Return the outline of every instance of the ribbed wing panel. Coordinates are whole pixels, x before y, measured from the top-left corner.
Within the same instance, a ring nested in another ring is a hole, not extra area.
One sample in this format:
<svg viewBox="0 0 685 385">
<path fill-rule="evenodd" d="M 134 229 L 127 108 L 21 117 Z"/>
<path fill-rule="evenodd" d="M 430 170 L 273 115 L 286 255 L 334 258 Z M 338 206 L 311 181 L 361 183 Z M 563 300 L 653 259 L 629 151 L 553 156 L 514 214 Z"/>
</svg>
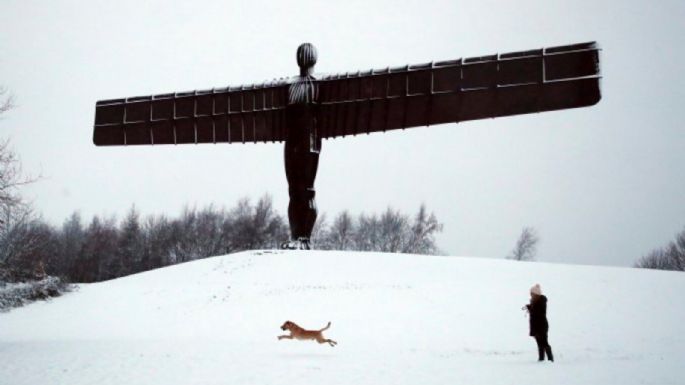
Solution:
<svg viewBox="0 0 685 385">
<path fill-rule="evenodd" d="M 285 106 L 287 102 L 287 86 L 284 81 L 267 84 L 157 95 L 98 101 L 96 107 L 93 141 L 97 145 L 150 145 L 165 144 L 239 142 L 273 142 L 285 140 Z"/>
<path fill-rule="evenodd" d="M 444 123 L 580 107 L 596 104 L 601 98 L 599 86 L 599 50 L 594 42 L 573 45 L 401 67 L 325 76 L 319 80 L 319 113 L 318 126 L 321 137 L 326 138 Z"/>
</svg>

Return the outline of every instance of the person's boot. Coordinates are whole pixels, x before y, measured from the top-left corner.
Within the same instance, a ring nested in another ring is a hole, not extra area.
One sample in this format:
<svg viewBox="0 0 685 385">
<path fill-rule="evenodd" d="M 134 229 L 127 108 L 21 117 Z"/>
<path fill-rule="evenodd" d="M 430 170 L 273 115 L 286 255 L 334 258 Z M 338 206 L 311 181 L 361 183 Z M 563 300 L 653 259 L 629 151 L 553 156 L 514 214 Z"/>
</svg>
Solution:
<svg viewBox="0 0 685 385">
<path fill-rule="evenodd" d="M 547 346 L 545 350 L 546 350 L 547 357 L 549 361 L 554 362 L 554 360 L 551 347 L 552 346 L 548 345 Z"/>
<path fill-rule="evenodd" d="M 545 348 L 538 346 L 538 349 L 539 357 L 538 361 L 544 361 L 545 355 Z"/>
</svg>

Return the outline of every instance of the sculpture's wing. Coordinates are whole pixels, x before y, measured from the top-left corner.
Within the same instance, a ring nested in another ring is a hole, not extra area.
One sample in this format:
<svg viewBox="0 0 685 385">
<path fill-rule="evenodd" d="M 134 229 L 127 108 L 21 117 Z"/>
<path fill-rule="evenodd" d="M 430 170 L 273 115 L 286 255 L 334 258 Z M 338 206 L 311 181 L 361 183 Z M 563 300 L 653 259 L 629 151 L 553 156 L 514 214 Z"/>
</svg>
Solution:
<svg viewBox="0 0 685 385">
<path fill-rule="evenodd" d="M 318 124 L 321 137 L 325 138 L 445 123 L 588 106 L 598 103 L 600 99 L 599 49 L 594 42 L 573 45 L 401 67 L 353 73 L 322 76 L 319 81 L 319 115 Z"/>
<path fill-rule="evenodd" d="M 217 89 L 98 101 L 96 107 L 93 141 L 97 145 L 149 145 L 166 144 L 236 142 L 272 142 L 285 140 L 285 106 L 287 102 L 287 85 L 284 79 L 265 84 Z"/>
</svg>

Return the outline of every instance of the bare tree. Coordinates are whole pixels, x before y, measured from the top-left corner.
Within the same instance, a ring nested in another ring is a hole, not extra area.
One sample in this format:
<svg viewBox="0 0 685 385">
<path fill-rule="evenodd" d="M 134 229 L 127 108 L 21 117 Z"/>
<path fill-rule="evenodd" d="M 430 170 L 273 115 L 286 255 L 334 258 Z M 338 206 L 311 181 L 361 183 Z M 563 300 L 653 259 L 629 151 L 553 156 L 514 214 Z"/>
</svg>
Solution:
<svg viewBox="0 0 685 385">
<path fill-rule="evenodd" d="M 645 268 L 665 270 L 685 271 L 685 228 L 679 233 L 677 234 L 675 240 L 670 242 L 667 246 L 653 250 L 648 254 L 639 259 L 634 266 L 640 268 Z"/>
<path fill-rule="evenodd" d="M 516 243 L 515 247 L 507 258 L 520 261 L 530 261 L 534 260 L 537 250 L 537 245 L 539 241 L 539 238 L 535 229 L 531 227 L 524 227 L 520 236 Z"/>
<path fill-rule="evenodd" d="M 662 248 L 653 250 L 639 259 L 634 266 L 640 268 L 656 269 L 665 270 L 672 270 L 672 267 L 665 251 Z"/>
<path fill-rule="evenodd" d="M 126 216 L 121 223 L 120 228 L 117 249 L 117 257 L 113 266 L 110 267 L 117 276 L 121 276 L 137 272 L 142 271 L 142 258 L 144 255 L 143 239 L 138 212 L 133 205 Z"/>
<path fill-rule="evenodd" d="M 380 251 L 396 253 L 403 250 L 407 240 L 406 236 L 410 227 L 408 217 L 398 211 L 388 207 L 379 220 L 379 245 Z"/>
<path fill-rule="evenodd" d="M 0 87 L 0 115 L 14 107 L 14 100 L 12 95 L 8 92 L 6 88 L 2 87 Z"/>
<path fill-rule="evenodd" d="M 409 238 L 402 252 L 406 253 L 421 254 L 435 254 L 439 252 L 435 241 L 434 234 L 443 230 L 443 226 L 437 219 L 434 213 L 427 215 L 427 210 L 424 204 L 422 203 L 411 227 Z"/>
<path fill-rule="evenodd" d="M 29 203 L 24 200 L 20 193 L 21 187 L 34 181 L 34 179 L 24 176 L 18 156 L 9 148 L 9 140 L 0 140 L 0 263 L 9 263 L 13 261 L 17 262 L 25 256 L 34 252 L 42 238 L 37 236 L 37 232 L 33 230 L 34 221 L 35 217 Z M 4 114 L 13 107 L 13 99 L 11 95 L 7 95 L 7 89 L 0 87 L 0 115 Z"/>
<path fill-rule="evenodd" d="M 330 240 L 330 229 L 329 229 L 327 217 L 325 213 L 321 213 L 317 218 L 314 225 L 312 229 L 311 238 L 311 242 L 317 249 L 326 250 L 332 249 L 329 244 Z"/>
<path fill-rule="evenodd" d="M 171 234 L 171 228 L 170 221 L 163 214 L 158 216 L 149 216 L 143 224 L 144 242 L 144 261 L 143 268 L 146 270 L 162 267 L 170 264 L 169 255 L 169 250 L 172 243 Z"/>
<path fill-rule="evenodd" d="M 195 229 L 195 237 L 197 246 L 196 253 L 199 258 L 203 258 L 211 256 L 222 254 L 222 244 L 225 243 L 226 234 L 222 232 L 222 226 L 225 220 L 226 215 L 223 209 L 217 209 L 214 205 L 210 205 L 201 210 L 197 213 L 197 217 Z"/>
<path fill-rule="evenodd" d="M 357 221 L 357 228 L 354 232 L 354 250 L 363 251 L 380 251 L 379 244 L 379 221 L 376 214 L 368 215 L 361 213 Z"/>
<path fill-rule="evenodd" d="M 83 251 L 80 257 L 78 265 L 78 270 L 72 279 L 77 282 L 92 282 L 109 279 L 116 278 L 117 271 L 111 271 L 110 267 L 115 265 L 114 260 L 117 258 L 118 234 L 114 218 L 107 218 L 101 219 L 95 216 L 86 230 Z"/>
<path fill-rule="evenodd" d="M 20 163 L 15 153 L 9 149 L 9 140 L 4 140 L 0 142 L 0 204 L 3 209 L 8 206 L 14 206 L 19 204 L 23 201 L 16 190 L 21 186 L 29 182 L 22 175 Z M 13 101 L 11 96 L 5 96 L 7 92 L 6 88 L 0 87 L 0 116 L 13 107 Z M 4 223 L 4 219 L 0 223 Z"/>
<path fill-rule="evenodd" d="M 34 181 L 35 180 L 24 176 L 22 171 L 21 164 L 17 156 L 9 147 L 9 140 L 0 141 L 0 209 L 2 209 L 4 215 L 18 211 L 18 209 L 27 205 L 19 192 L 19 188 Z M 1 218 L 2 222 L 7 225 L 6 218 Z"/>
<path fill-rule="evenodd" d="M 331 249 L 340 250 L 347 250 L 353 246 L 354 228 L 354 224 L 351 216 L 350 216 L 348 211 L 343 211 L 335 218 L 328 232 L 328 245 Z"/>
<path fill-rule="evenodd" d="M 268 195 L 264 195 L 253 208 L 248 199 L 242 199 L 230 213 L 229 235 L 232 240 L 232 251 L 236 251 L 265 248 L 277 248 L 279 244 L 283 239 L 287 239 L 287 228 L 282 217 L 273 209 L 272 198 Z"/>
<path fill-rule="evenodd" d="M 667 252 L 672 262 L 672 266 L 674 267 L 674 270 L 685 271 L 685 229 L 676 236 L 676 240 L 671 242 L 668 247 L 668 251 Z"/>
<path fill-rule="evenodd" d="M 74 212 L 63 224 L 59 232 L 56 236 L 59 242 L 59 250 L 56 254 L 57 258 L 53 261 L 55 269 L 63 275 L 72 275 L 80 258 L 82 252 L 85 239 L 84 234 L 84 229 L 79 212 Z"/>
</svg>

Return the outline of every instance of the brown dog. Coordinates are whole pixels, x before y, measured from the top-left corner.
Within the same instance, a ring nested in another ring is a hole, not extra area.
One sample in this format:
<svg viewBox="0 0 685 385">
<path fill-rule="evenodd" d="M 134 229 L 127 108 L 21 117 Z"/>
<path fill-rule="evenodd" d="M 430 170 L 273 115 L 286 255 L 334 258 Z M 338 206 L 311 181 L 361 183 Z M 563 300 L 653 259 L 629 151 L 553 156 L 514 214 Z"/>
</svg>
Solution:
<svg viewBox="0 0 685 385">
<path fill-rule="evenodd" d="M 337 342 L 323 337 L 322 332 L 326 330 L 332 325 L 328 322 L 327 326 L 319 330 L 307 330 L 302 328 L 296 324 L 290 321 L 286 321 L 281 327 L 282 330 L 289 330 L 291 335 L 284 335 L 278 336 L 278 340 L 285 339 L 312 340 L 316 340 L 319 344 L 325 343 L 329 343 L 330 346 L 335 346 Z"/>
</svg>

